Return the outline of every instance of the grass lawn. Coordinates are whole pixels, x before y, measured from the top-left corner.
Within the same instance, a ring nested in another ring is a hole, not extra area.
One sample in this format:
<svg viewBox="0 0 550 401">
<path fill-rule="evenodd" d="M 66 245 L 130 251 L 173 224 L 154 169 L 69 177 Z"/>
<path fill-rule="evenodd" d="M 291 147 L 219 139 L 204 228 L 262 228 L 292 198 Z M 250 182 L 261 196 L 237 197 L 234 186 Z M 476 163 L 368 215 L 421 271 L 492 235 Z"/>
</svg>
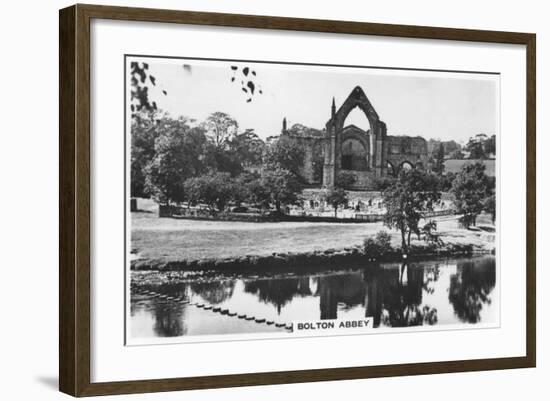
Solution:
<svg viewBox="0 0 550 401">
<path fill-rule="evenodd" d="M 131 250 L 139 258 L 154 260 L 175 261 L 233 257 L 248 255 L 268 255 L 281 252 L 293 252 L 300 253 L 333 248 L 340 249 L 362 244 L 364 238 L 381 230 L 390 231 L 380 223 L 352 223 L 271 222 L 259 223 L 194 220 L 166 218 L 159 218 L 153 205 L 140 199 L 139 207 L 141 211 L 132 213 Z M 438 230 L 443 241 L 462 244 L 469 243 L 481 249 L 492 249 L 494 245 L 494 234 L 483 230 L 467 230 L 459 228 L 455 218 L 446 217 L 438 220 Z M 400 234 L 396 231 L 391 231 L 393 246 L 400 246 Z M 487 224 L 482 218 L 478 224 Z M 415 236 L 413 242 L 417 241 Z"/>
</svg>

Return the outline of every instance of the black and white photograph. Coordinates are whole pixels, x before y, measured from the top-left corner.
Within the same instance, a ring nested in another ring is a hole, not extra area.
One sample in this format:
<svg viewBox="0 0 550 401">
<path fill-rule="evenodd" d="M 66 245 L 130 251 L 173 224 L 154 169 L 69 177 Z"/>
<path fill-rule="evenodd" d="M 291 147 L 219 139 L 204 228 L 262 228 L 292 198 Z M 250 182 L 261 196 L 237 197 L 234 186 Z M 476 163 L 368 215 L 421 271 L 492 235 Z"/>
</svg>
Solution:
<svg viewBox="0 0 550 401">
<path fill-rule="evenodd" d="M 499 272 L 499 168 L 500 74 L 488 71 L 440 71 L 361 66 L 282 63 L 273 61 L 204 59 L 127 54 L 124 58 L 126 160 L 124 202 L 126 213 L 126 341 L 127 345 L 379 333 L 403 331 L 477 329 L 500 326 Z"/>
</svg>

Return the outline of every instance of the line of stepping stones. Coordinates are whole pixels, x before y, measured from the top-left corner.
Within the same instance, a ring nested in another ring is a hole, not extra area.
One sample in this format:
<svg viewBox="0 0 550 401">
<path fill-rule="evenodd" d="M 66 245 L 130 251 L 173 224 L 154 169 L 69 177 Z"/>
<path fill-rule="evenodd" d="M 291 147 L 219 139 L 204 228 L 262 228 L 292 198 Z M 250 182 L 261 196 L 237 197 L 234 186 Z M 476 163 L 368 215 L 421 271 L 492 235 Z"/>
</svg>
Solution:
<svg viewBox="0 0 550 401">
<path fill-rule="evenodd" d="M 289 331 L 293 331 L 293 325 L 274 321 L 263 318 L 259 318 L 245 314 L 239 314 L 220 307 L 216 307 L 205 303 L 195 302 L 191 302 L 183 297 L 175 297 L 148 290 L 136 290 L 135 293 L 139 295 L 147 295 L 152 297 L 164 299 L 170 301 L 176 301 L 183 305 L 194 306 L 205 310 L 209 310 L 215 313 L 219 313 L 231 317 L 237 317 L 238 319 L 242 319 L 246 321 L 253 321 L 259 324 L 273 325 L 279 328 L 284 328 Z"/>
</svg>

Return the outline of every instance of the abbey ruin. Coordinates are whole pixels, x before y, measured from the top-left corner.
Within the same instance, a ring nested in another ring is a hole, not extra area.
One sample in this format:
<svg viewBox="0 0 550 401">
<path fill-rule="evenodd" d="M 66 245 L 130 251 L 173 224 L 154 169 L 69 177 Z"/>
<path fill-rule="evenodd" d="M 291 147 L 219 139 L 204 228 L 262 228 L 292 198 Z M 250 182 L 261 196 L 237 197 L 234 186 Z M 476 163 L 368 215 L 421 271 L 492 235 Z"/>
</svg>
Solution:
<svg viewBox="0 0 550 401">
<path fill-rule="evenodd" d="M 402 168 L 428 168 L 428 149 L 426 140 L 422 137 L 398 136 L 387 135 L 387 126 L 380 118 L 361 87 L 356 86 L 338 110 L 333 97 L 330 118 L 322 131 L 312 130 L 303 130 L 299 132 L 287 128 L 287 122 L 284 118 L 281 136 L 300 143 L 304 150 L 304 161 L 301 171 L 302 178 L 310 185 L 331 188 L 335 186 L 341 171 L 346 171 L 356 177 L 352 189 L 369 190 L 374 179 L 387 176 L 396 176 Z M 355 107 L 359 107 L 369 121 L 370 128 L 366 131 L 354 125 L 344 126 L 346 118 Z"/>
</svg>

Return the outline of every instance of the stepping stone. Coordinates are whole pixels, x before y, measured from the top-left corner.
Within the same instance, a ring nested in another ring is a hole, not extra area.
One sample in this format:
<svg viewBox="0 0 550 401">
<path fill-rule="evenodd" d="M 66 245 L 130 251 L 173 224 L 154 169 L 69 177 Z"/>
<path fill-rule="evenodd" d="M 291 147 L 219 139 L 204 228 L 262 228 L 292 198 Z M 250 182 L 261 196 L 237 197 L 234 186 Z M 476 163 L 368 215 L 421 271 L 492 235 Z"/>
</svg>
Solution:
<svg viewBox="0 0 550 401">
<path fill-rule="evenodd" d="M 293 330 L 293 326 L 291 325 L 286 325 L 285 328 L 287 330 Z"/>
<path fill-rule="evenodd" d="M 230 313 L 232 312 L 228 313 L 228 316 L 236 316 L 237 315 L 236 311 L 235 313 Z"/>
<path fill-rule="evenodd" d="M 255 319 L 255 322 L 258 323 L 263 323 L 267 320 L 263 318 L 259 319 Z"/>
<path fill-rule="evenodd" d="M 245 314 L 240 315 L 236 316 L 240 319 L 244 319 L 248 316 Z"/>
<path fill-rule="evenodd" d="M 209 306 L 204 306 L 205 311 L 206 310 L 209 310 L 213 308 L 211 305 Z"/>
<path fill-rule="evenodd" d="M 275 323 L 275 326 L 281 328 L 279 327 L 284 327 L 287 325 L 284 323 Z"/>
<path fill-rule="evenodd" d="M 266 321 L 266 324 L 269 325 L 273 325 L 274 323 L 274 321 Z"/>
<path fill-rule="evenodd" d="M 244 319 L 248 321 L 255 320 L 255 317 L 253 316 L 251 317 L 244 317 L 246 318 Z"/>
<path fill-rule="evenodd" d="M 224 309 L 219 312 L 223 315 L 227 315 L 229 312 L 229 310 L 228 309 Z"/>
<path fill-rule="evenodd" d="M 213 310 L 213 312 L 218 312 L 222 309 L 219 307 L 215 307 L 211 310 Z"/>
<path fill-rule="evenodd" d="M 196 304 L 196 307 L 201 308 L 205 307 L 204 306 L 204 304 Z"/>
</svg>

